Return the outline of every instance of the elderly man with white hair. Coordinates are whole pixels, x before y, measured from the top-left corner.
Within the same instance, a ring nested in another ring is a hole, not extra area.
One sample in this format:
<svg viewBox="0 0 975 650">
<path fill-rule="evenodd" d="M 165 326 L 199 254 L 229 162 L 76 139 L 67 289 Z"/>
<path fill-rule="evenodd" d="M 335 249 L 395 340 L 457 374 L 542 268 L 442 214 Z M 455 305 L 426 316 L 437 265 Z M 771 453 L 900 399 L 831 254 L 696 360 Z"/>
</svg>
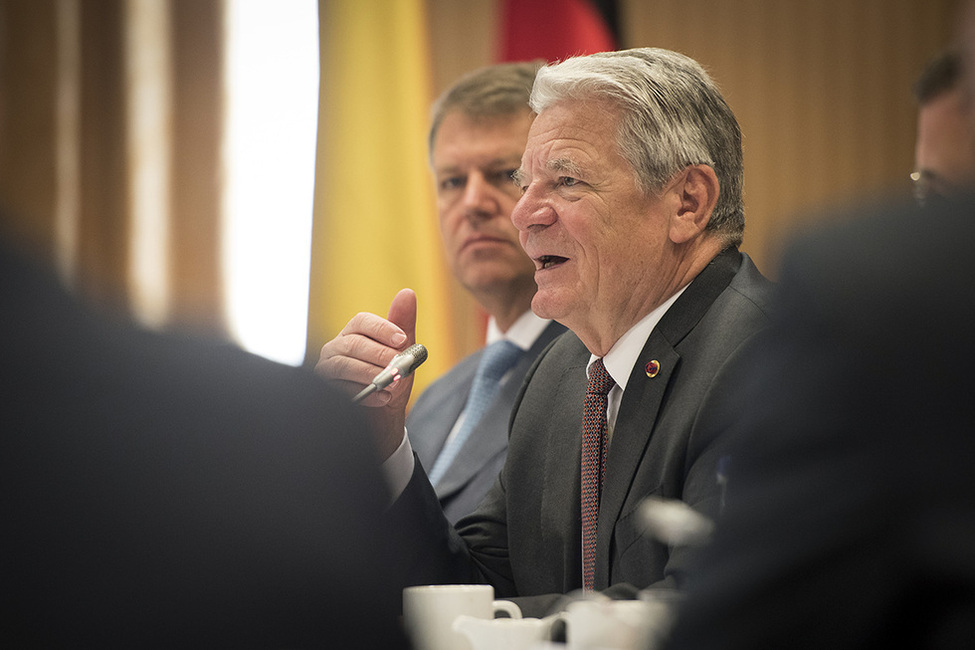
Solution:
<svg viewBox="0 0 975 650">
<path fill-rule="evenodd" d="M 367 399 L 385 433 L 379 441 L 395 495 L 391 516 L 398 517 L 418 502 L 428 515 L 396 522 L 426 536 L 417 552 L 439 561 L 439 570 L 415 575 L 416 582 L 487 582 L 499 597 L 516 598 L 527 614 L 545 614 L 561 595 L 581 589 L 627 598 L 650 586 L 679 586 L 689 553 L 646 536 L 639 506 L 649 496 L 681 501 L 705 515 L 716 515 L 722 490 L 717 474 L 724 457 L 722 437 L 739 406 L 728 401 L 738 359 L 768 323 L 771 284 L 738 248 L 743 232 L 741 135 L 734 115 L 701 65 L 682 55 L 661 49 L 638 49 L 572 58 L 540 69 L 530 98 L 535 117 L 516 181 L 524 192 L 511 215 L 523 246 L 536 265 L 533 312 L 570 328 L 551 345 L 528 374 L 512 413 L 508 457 L 497 481 L 477 510 L 452 528 L 444 521 L 422 467 L 415 462 L 402 424 L 410 386 L 407 380 Z M 323 351 L 319 371 L 356 391 L 415 338 L 415 295 L 405 290 L 394 299 L 388 319 L 360 313 Z"/>
</svg>

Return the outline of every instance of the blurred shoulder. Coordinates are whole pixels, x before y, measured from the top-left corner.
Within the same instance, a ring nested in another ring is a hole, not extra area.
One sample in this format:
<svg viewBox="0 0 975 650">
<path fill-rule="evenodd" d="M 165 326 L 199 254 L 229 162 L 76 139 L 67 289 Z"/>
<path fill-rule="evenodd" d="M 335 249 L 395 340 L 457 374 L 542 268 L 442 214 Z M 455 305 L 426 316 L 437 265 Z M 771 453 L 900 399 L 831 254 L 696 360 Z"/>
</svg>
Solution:
<svg viewBox="0 0 975 650">
<path fill-rule="evenodd" d="M 849 205 L 825 211 L 809 221 L 819 224 L 798 234 L 790 243 L 783 258 L 781 277 L 785 283 L 811 277 L 837 285 L 852 284 L 868 284 L 889 285 L 900 279 L 909 281 L 907 286 L 913 286 L 920 277 L 936 278 L 972 269 L 975 265 L 975 258 L 969 254 L 975 239 L 975 196 L 965 196 L 952 200 L 941 200 L 922 207 L 908 200 L 875 201 Z"/>
</svg>

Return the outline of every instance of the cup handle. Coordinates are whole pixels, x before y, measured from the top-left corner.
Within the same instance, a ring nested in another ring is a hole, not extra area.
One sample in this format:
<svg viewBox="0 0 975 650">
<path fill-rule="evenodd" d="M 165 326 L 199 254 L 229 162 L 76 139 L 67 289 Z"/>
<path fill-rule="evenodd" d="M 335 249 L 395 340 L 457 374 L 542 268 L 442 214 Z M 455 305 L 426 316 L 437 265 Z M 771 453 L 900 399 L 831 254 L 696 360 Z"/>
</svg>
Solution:
<svg viewBox="0 0 975 650">
<path fill-rule="evenodd" d="M 548 634 L 548 640 L 561 643 L 566 643 L 567 639 L 568 625 L 568 617 L 566 611 L 561 611 L 544 618 L 543 620 L 549 622 Z"/>
<path fill-rule="evenodd" d="M 504 600 L 494 600 L 492 604 L 495 616 L 500 611 L 505 612 L 513 619 L 522 619 L 522 613 L 518 605 L 512 601 Z"/>
</svg>

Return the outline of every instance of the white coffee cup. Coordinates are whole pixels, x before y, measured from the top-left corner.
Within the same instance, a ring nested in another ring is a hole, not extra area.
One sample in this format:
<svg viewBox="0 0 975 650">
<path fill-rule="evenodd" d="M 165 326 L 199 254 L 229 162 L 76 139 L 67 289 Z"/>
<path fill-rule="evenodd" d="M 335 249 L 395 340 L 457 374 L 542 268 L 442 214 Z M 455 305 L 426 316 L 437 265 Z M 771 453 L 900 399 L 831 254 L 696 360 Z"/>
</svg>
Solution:
<svg viewBox="0 0 975 650">
<path fill-rule="evenodd" d="M 512 618 L 521 618 L 522 614 L 519 607 L 511 601 L 494 600 L 494 588 L 490 585 L 458 585 L 425 585 L 405 588 L 403 594 L 403 617 L 407 633 L 417 650 L 470 650 L 471 646 L 465 635 L 453 630 L 453 622 L 458 616 L 465 615 L 483 619 L 494 619 L 496 612 L 505 612 Z"/>
</svg>

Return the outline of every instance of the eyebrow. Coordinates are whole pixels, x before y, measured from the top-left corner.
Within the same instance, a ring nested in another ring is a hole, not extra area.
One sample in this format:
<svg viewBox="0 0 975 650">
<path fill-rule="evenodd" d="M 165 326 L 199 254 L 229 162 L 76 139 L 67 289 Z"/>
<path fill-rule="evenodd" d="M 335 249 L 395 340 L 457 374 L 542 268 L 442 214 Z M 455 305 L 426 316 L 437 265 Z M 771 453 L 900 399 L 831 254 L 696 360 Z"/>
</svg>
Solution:
<svg viewBox="0 0 975 650">
<path fill-rule="evenodd" d="M 512 156 L 508 157 L 500 157 L 490 160 L 485 164 L 477 168 L 484 170 L 491 170 L 498 171 L 505 168 L 517 167 L 520 163 L 520 156 Z M 434 172 L 438 174 L 453 174 L 461 172 L 462 166 L 457 164 L 449 164 L 439 168 L 434 167 Z"/>
<path fill-rule="evenodd" d="M 545 167 L 549 170 L 557 174 L 565 174 L 573 176 L 582 176 L 582 168 L 573 161 L 566 158 L 556 158 L 546 162 Z M 514 171 L 512 177 L 515 183 L 523 187 L 527 184 L 528 174 L 520 167 Z"/>
<path fill-rule="evenodd" d="M 582 175 L 582 169 L 572 160 L 565 158 L 557 158 L 551 160 L 546 163 L 546 167 L 550 170 L 557 173 L 562 173 L 574 176 Z"/>
</svg>

